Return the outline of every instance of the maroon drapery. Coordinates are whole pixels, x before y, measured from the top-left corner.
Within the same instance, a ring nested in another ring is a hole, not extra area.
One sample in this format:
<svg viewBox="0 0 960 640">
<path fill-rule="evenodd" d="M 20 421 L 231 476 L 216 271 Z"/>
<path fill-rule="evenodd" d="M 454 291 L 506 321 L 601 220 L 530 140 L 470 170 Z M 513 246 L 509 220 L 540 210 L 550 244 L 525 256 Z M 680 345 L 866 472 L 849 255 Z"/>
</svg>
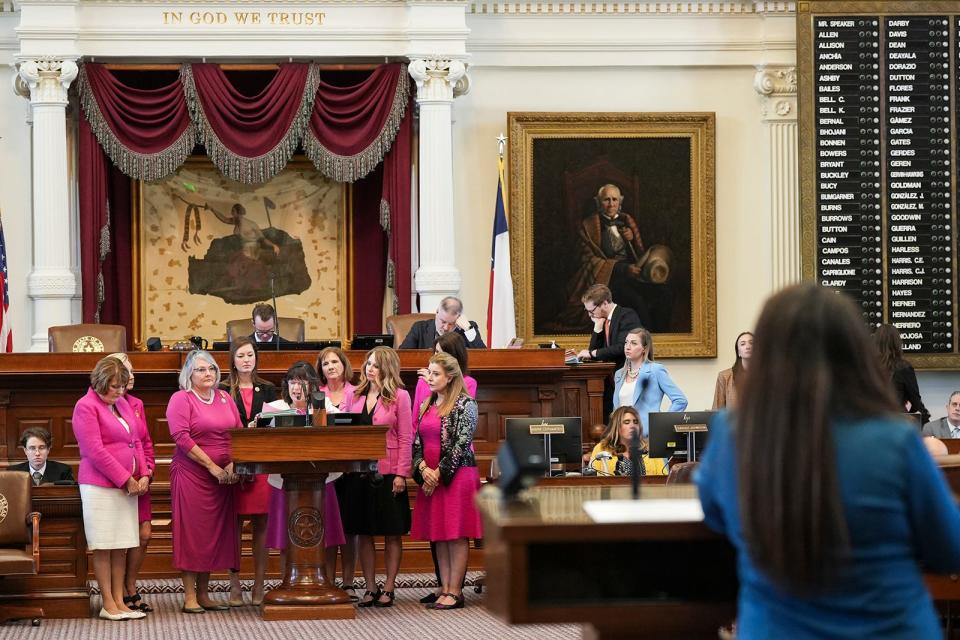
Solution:
<svg viewBox="0 0 960 640">
<path fill-rule="evenodd" d="M 283 64 L 266 87 L 256 96 L 246 96 L 231 85 L 221 68 L 215 64 L 194 64 L 182 66 L 182 79 L 187 101 L 199 133 L 198 142 L 205 147 L 211 160 L 225 176 L 244 183 L 260 183 L 268 181 L 281 171 L 298 147 L 317 91 L 318 72 L 314 65 L 300 64 Z"/>
<path fill-rule="evenodd" d="M 133 179 L 156 180 L 174 172 L 189 155 L 199 138 L 215 165 L 227 176 L 245 182 L 267 181 L 281 170 L 300 143 L 322 173 L 338 181 L 366 180 L 355 188 L 355 254 L 383 256 L 383 262 L 367 261 L 368 269 L 380 265 L 381 275 L 355 282 L 354 313 L 356 327 L 380 326 L 384 286 L 394 286 L 396 299 L 395 311 L 408 312 L 410 307 L 410 148 L 412 111 L 406 65 L 383 65 L 353 87 L 320 86 L 316 65 L 284 64 L 265 89 L 255 96 L 246 96 L 232 87 L 223 72 L 214 65 L 183 65 L 179 80 L 160 88 L 147 90 L 126 86 L 102 65 L 84 64 L 81 69 L 79 88 L 85 118 L 81 118 L 80 157 L 81 251 L 84 321 L 94 321 L 100 308 L 100 321 L 123 322 L 132 336 L 129 317 L 129 182 L 125 199 L 121 183 L 114 179 L 102 151 L 107 153 L 117 169 Z"/>
</svg>

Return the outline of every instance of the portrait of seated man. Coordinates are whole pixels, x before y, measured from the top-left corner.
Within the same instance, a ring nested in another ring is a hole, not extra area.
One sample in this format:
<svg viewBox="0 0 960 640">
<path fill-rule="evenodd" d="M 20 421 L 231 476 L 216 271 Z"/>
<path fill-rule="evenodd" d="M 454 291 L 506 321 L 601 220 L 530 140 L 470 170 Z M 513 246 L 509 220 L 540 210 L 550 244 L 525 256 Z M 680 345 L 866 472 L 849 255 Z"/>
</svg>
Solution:
<svg viewBox="0 0 960 640">
<path fill-rule="evenodd" d="M 8 470 L 17 471 L 26 471 L 31 475 L 34 485 L 64 481 L 74 482 L 74 478 L 71 467 L 65 464 L 47 459 L 53 443 L 52 435 L 47 429 L 40 427 L 31 427 L 23 431 L 18 445 L 25 455 L 28 461 L 10 466 Z"/>
<path fill-rule="evenodd" d="M 583 219 L 577 229 L 577 257 L 581 268 L 575 273 L 569 286 L 571 299 L 575 297 L 577 302 L 585 290 L 594 284 L 603 284 L 609 287 L 616 301 L 636 311 L 643 326 L 655 332 L 668 330 L 672 308 L 672 292 L 666 284 L 669 279 L 673 260 L 671 251 L 663 245 L 645 247 L 636 219 L 622 209 L 624 199 L 619 186 L 606 183 L 599 188 L 596 198 L 597 210 Z"/>
</svg>

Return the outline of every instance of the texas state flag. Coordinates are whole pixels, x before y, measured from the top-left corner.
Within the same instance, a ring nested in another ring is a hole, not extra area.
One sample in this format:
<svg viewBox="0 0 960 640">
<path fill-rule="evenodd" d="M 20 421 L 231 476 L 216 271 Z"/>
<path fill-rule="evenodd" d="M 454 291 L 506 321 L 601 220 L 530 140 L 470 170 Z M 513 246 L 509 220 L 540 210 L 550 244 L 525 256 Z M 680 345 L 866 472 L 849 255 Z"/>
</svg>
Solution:
<svg viewBox="0 0 960 640">
<path fill-rule="evenodd" d="M 487 332 L 491 348 L 505 348 L 516 335 L 516 327 L 514 307 L 514 299 L 510 261 L 510 246 L 503 194 L 504 176 L 503 162 L 502 157 L 499 161 L 499 178 L 496 198 L 491 261 L 490 286 L 489 290 Z"/>
</svg>

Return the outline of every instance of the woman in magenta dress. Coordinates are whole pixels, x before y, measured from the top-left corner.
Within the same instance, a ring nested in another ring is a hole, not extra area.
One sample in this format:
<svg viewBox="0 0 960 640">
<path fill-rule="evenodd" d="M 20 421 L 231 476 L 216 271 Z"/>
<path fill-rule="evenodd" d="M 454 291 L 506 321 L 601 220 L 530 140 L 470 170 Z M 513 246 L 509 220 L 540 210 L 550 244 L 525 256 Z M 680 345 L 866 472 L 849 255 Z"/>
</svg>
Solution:
<svg viewBox="0 0 960 640">
<path fill-rule="evenodd" d="M 413 434 L 410 395 L 402 386 L 398 354 L 390 347 L 376 347 L 368 353 L 356 391 L 351 411 L 369 416 L 370 424 L 386 426 L 386 458 L 378 460 L 378 473 L 363 474 L 359 503 L 345 505 L 347 513 L 360 506 L 356 519 L 351 518 L 353 529 L 348 529 L 346 533 L 357 533 L 360 560 L 366 583 L 366 591 L 358 606 L 391 607 L 395 597 L 395 582 L 402 558 L 402 536 L 410 531 L 410 506 L 406 480 L 411 475 L 412 447 Z M 382 590 L 377 586 L 376 575 L 374 536 L 384 536 L 384 553 L 386 569 L 386 579 Z"/>
<path fill-rule="evenodd" d="M 468 351 L 464 337 L 458 332 L 451 331 L 438 337 L 434 343 L 434 353 L 446 353 L 452 355 L 457 361 L 463 374 L 463 379 L 465 390 L 470 397 L 476 398 L 477 381 L 469 375 L 468 358 Z M 413 407 L 414 419 L 416 419 L 419 408 L 431 393 L 427 380 L 428 368 L 423 368 L 418 370 L 419 377 L 415 391 Z M 435 602 L 442 592 L 442 582 L 435 542 L 431 542 L 430 546 L 437 582 L 437 590 L 421 598 L 420 603 L 429 604 Z"/>
<path fill-rule="evenodd" d="M 353 399 L 355 388 L 353 384 L 353 370 L 345 353 L 338 347 L 328 347 L 321 352 L 316 363 L 320 381 L 319 390 L 325 393 L 326 413 L 349 412 Z M 351 591 L 351 597 L 356 601 L 354 581 L 357 558 L 357 535 L 345 535 L 343 544 L 327 548 L 325 558 L 327 575 L 332 582 L 335 578 L 337 553 L 340 551 L 343 589 Z M 328 495 L 330 500 L 337 501 L 339 515 L 341 512 L 336 491 L 330 491 Z M 344 476 L 334 480 L 334 489 Z"/>
<path fill-rule="evenodd" d="M 277 397 L 276 387 L 259 375 L 257 370 L 258 354 L 253 340 L 247 336 L 239 336 L 232 341 L 230 353 L 230 374 L 224 386 L 236 404 L 241 422 L 245 427 L 255 427 L 255 418 L 262 410 L 264 404 L 274 401 Z M 236 485 L 236 508 L 238 516 L 238 536 L 242 529 L 242 519 L 249 518 L 252 526 L 252 555 L 254 563 L 254 583 L 250 602 L 255 606 L 260 606 L 264 596 L 264 584 L 267 561 L 266 532 L 270 488 L 265 474 L 253 476 L 253 480 Z M 244 605 L 239 571 L 230 570 L 230 606 L 238 607 Z"/>
<path fill-rule="evenodd" d="M 152 505 L 149 486 L 152 482 L 156 466 L 154 448 L 150 436 L 143 401 L 131 395 L 135 382 L 134 370 L 127 354 L 121 352 L 110 355 L 122 362 L 130 374 L 123 400 L 128 404 L 136 422 L 134 430 L 143 451 L 145 465 L 136 479 L 144 486 L 145 491 L 138 498 L 139 546 L 127 550 L 123 601 L 131 609 L 137 609 L 146 613 L 154 610 L 143 601 L 136 588 L 136 581 L 144 559 L 147 547 L 152 535 Z"/>
<path fill-rule="evenodd" d="M 438 353 L 431 358 L 426 379 L 432 393 L 418 409 L 418 425 L 414 448 L 414 479 L 421 485 L 416 498 L 411 533 L 412 538 L 435 542 L 441 576 L 441 594 L 428 608 L 441 610 L 462 608 L 464 604 L 462 586 L 467 564 L 470 538 L 482 538 L 481 520 L 473 499 L 481 484 L 472 445 L 478 417 L 477 402 L 466 393 L 461 369 L 456 359 L 447 353 Z"/>
<path fill-rule="evenodd" d="M 206 610 L 227 610 L 229 605 L 211 600 L 208 590 L 210 572 L 239 568 L 239 550 L 234 490 L 231 485 L 237 482 L 231 459 L 229 430 L 243 427 L 236 405 L 227 392 L 218 389 L 220 374 L 212 354 L 198 349 L 189 354 L 179 377 L 180 390 L 171 397 L 166 413 L 171 436 L 176 448 L 170 467 L 172 519 L 173 563 L 181 572 L 184 589 L 184 613 L 202 613 Z"/>
<path fill-rule="evenodd" d="M 281 390 L 282 398 L 264 405 L 263 412 L 294 410 L 302 414 L 312 414 L 313 409 L 309 400 L 313 390 L 319 389 L 319 379 L 316 371 L 312 365 L 305 361 L 297 361 L 289 368 L 283 380 Z M 286 495 L 282 488 L 282 478 L 277 474 L 271 474 L 269 480 L 271 484 L 266 541 L 267 547 L 285 550 L 287 546 L 287 504 Z M 336 492 L 333 488 L 333 483 L 328 481 L 324 491 L 324 548 L 336 547 L 345 543 Z"/>
</svg>

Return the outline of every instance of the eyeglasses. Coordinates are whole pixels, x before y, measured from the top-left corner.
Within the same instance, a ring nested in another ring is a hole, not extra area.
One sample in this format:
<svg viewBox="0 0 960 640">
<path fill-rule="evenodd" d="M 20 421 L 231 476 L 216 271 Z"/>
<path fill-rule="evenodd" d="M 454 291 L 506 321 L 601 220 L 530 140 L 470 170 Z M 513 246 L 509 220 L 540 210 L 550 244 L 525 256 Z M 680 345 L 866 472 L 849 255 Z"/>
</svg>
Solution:
<svg viewBox="0 0 960 640">
<path fill-rule="evenodd" d="M 589 316 L 593 316 L 598 310 L 600 306 L 597 305 L 591 308 L 585 306 L 585 308 Z"/>
<path fill-rule="evenodd" d="M 209 373 L 216 373 L 218 369 L 215 367 L 198 367 L 193 369 L 193 373 L 198 373 L 202 375 Z"/>
<path fill-rule="evenodd" d="M 112 384 L 108 386 L 111 390 L 118 391 L 125 390 L 128 386 L 124 384 L 122 385 L 116 385 Z"/>
<path fill-rule="evenodd" d="M 25 447 L 26 451 L 30 453 L 42 453 L 48 451 L 48 446 L 44 445 L 38 446 L 31 446 Z"/>
</svg>

